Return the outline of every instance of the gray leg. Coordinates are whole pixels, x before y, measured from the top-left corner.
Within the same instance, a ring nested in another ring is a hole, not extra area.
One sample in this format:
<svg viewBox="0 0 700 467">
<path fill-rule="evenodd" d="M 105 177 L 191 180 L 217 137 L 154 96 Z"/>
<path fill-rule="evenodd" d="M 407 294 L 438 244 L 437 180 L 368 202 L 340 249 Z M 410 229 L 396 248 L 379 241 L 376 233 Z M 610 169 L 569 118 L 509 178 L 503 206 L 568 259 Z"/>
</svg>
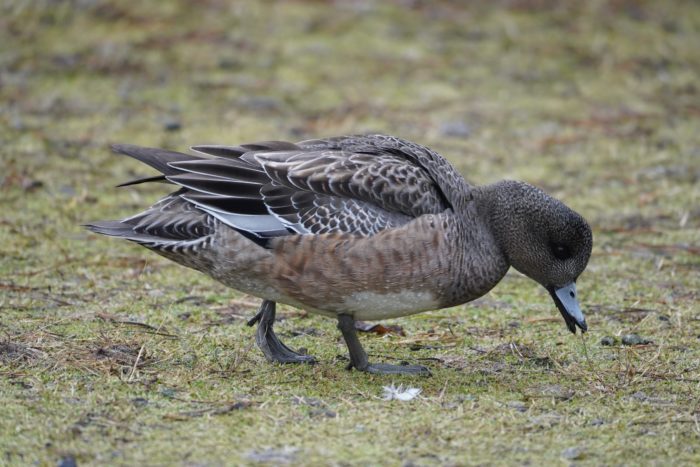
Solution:
<svg viewBox="0 0 700 467">
<path fill-rule="evenodd" d="M 378 374 L 392 374 L 431 375 L 429 369 L 423 366 L 415 365 L 395 365 L 380 363 L 373 364 L 369 363 L 366 353 L 360 343 L 354 325 L 354 319 L 349 315 L 341 315 L 338 315 L 338 328 L 342 333 L 348 347 L 351 361 L 350 366 L 362 371 Z"/>
<path fill-rule="evenodd" d="M 248 326 L 252 326 L 256 323 L 259 323 L 256 331 L 256 342 L 268 361 L 282 363 L 316 363 L 316 359 L 312 356 L 299 354 L 288 347 L 278 339 L 273 330 L 273 326 L 276 312 L 276 303 L 273 301 L 263 300 L 259 310 L 255 316 L 248 322 Z"/>
</svg>

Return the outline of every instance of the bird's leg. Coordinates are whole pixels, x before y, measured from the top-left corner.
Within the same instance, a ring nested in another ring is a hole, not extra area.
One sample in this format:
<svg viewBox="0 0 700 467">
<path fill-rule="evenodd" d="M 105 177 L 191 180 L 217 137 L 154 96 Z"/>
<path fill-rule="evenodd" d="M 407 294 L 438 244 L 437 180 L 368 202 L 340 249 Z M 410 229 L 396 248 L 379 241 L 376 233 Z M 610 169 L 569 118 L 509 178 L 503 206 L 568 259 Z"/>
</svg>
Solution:
<svg viewBox="0 0 700 467">
<path fill-rule="evenodd" d="M 353 367 L 360 371 L 364 371 L 377 374 L 399 374 L 422 375 L 427 376 L 431 374 L 427 367 L 416 365 L 395 365 L 380 363 L 371 364 L 368 360 L 367 355 L 358 338 L 355 327 L 355 321 L 353 317 L 349 315 L 340 314 L 338 317 L 338 328 L 341 332 L 344 338 L 348 348 L 350 356 L 350 367 Z"/>
<path fill-rule="evenodd" d="M 315 357 L 308 355 L 303 355 L 292 350 L 279 340 L 273 330 L 273 326 L 276 313 L 276 302 L 264 299 L 257 313 L 252 319 L 247 322 L 247 326 L 252 326 L 256 323 L 259 323 L 256 331 L 256 342 L 268 361 L 282 363 L 316 363 Z"/>
</svg>

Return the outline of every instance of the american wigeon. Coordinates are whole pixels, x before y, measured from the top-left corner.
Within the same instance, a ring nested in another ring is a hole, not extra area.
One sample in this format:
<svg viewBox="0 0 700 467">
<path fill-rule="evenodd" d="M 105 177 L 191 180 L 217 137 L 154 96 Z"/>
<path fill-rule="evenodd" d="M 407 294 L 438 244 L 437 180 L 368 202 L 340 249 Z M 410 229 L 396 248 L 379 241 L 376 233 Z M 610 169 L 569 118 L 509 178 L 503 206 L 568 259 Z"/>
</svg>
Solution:
<svg viewBox="0 0 700 467">
<path fill-rule="evenodd" d="M 485 186 L 470 185 L 440 154 L 414 143 L 387 135 L 366 135 L 304 141 L 299 143 L 265 142 L 234 147 L 209 145 L 192 147 L 200 156 L 127 145 L 114 145 L 113 150 L 137 159 L 158 170 L 162 175 L 135 180 L 124 185 L 156 181 L 175 183 L 178 189 L 141 213 L 120 221 L 101 221 L 86 225 L 91 231 L 134 241 L 176 262 L 202 272 L 228 286 L 263 299 L 261 307 L 249 324 L 259 323 L 255 339 L 268 360 L 278 362 L 314 362 L 313 357 L 295 352 L 279 341 L 273 330 L 276 301 L 335 318 L 348 346 L 352 367 L 374 373 L 426 373 L 424 366 L 369 363 L 355 331 L 354 320 L 379 320 L 462 304 L 488 293 L 512 266 L 548 289 L 571 332 L 588 329 L 577 300 L 575 282 L 587 265 L 592 245 L 592 232 L 583 217 L 539 189 L 520 181 L 503 181 Z"/>
</svg>

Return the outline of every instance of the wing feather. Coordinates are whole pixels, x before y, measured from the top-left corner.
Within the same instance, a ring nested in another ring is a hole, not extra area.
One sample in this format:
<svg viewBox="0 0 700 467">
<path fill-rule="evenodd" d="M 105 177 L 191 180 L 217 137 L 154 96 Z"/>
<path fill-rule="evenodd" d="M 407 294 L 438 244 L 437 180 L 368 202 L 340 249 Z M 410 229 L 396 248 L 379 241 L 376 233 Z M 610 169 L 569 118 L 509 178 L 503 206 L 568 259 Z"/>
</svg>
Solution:
<svg viewBox="0 0 700 467">
<path fill-rule="evenodd" d="M 437 186 L 433 182 L 429 174 L 417 166 L 409 164 L 405 160 L 393 155 L 374 155 L 349 153 L 345 151 L 321 150 L 322 151 L 258 153 L 255 156 L 269 177 L 277 183 L 294 189 L 346 198 L 358 199 L 375 205 L 387 211 L 394 211 L 416 217 L 424 214 L 441 212 L 449 207 Z"/>
<path fill-rule="evenodd" d="M 138 180 L 134 182 L 165 181 L 179 185 L 180 189 L 145 212 L 126 220 L 139 235 L 173 238 L 191 237 L 208 231 L 207 216 L 238 230 L 265 247 L 264 239 L 291 234 L 342 232 L 368 236 L 388 228 L 398 227 L 423 214 L 438 213 L 451 208 L 456 197 L 440 183 L 440 170 L 445 170 L 447 180 L 463 180 L 445 160 L 426 148 L 396 138 L 373 135 L 306 141 L 298 144 L 272 141 L 234 146 L 202 145 L 191 148 L 207 157 L 191 156 L 176 152 L 125 145 L 114 146 L 115 151 L 129 155 L 159 170 L 164 175 Z M 167 211 L 173 206 L 182 211 L 192 209 L 200 213 L 183 215 L 184 221 L 175 219 Z"/>
</svg>

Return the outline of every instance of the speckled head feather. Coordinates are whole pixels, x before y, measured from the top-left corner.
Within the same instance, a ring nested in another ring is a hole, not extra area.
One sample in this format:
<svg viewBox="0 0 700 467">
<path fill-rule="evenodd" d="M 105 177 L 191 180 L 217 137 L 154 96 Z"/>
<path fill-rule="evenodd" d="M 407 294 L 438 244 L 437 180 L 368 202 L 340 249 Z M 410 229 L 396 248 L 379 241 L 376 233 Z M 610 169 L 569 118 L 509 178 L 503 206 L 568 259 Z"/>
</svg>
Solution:
<svg viewBox="0 0 700 467">
<path fill-rule="evenodd" d="M 491 228 L 509 263 L 519 271 L 546 287 L 560 287 L 575 281 L 584 270 L 590 257 L 592 246 L 592 235 L 590 227 L 584 218 L 561 202 L 535 187 L 521 181 L 504 181 L 485 187 L 482 191 L 485 205 L 482 210 L 490 219 Z"/>
</svg>

